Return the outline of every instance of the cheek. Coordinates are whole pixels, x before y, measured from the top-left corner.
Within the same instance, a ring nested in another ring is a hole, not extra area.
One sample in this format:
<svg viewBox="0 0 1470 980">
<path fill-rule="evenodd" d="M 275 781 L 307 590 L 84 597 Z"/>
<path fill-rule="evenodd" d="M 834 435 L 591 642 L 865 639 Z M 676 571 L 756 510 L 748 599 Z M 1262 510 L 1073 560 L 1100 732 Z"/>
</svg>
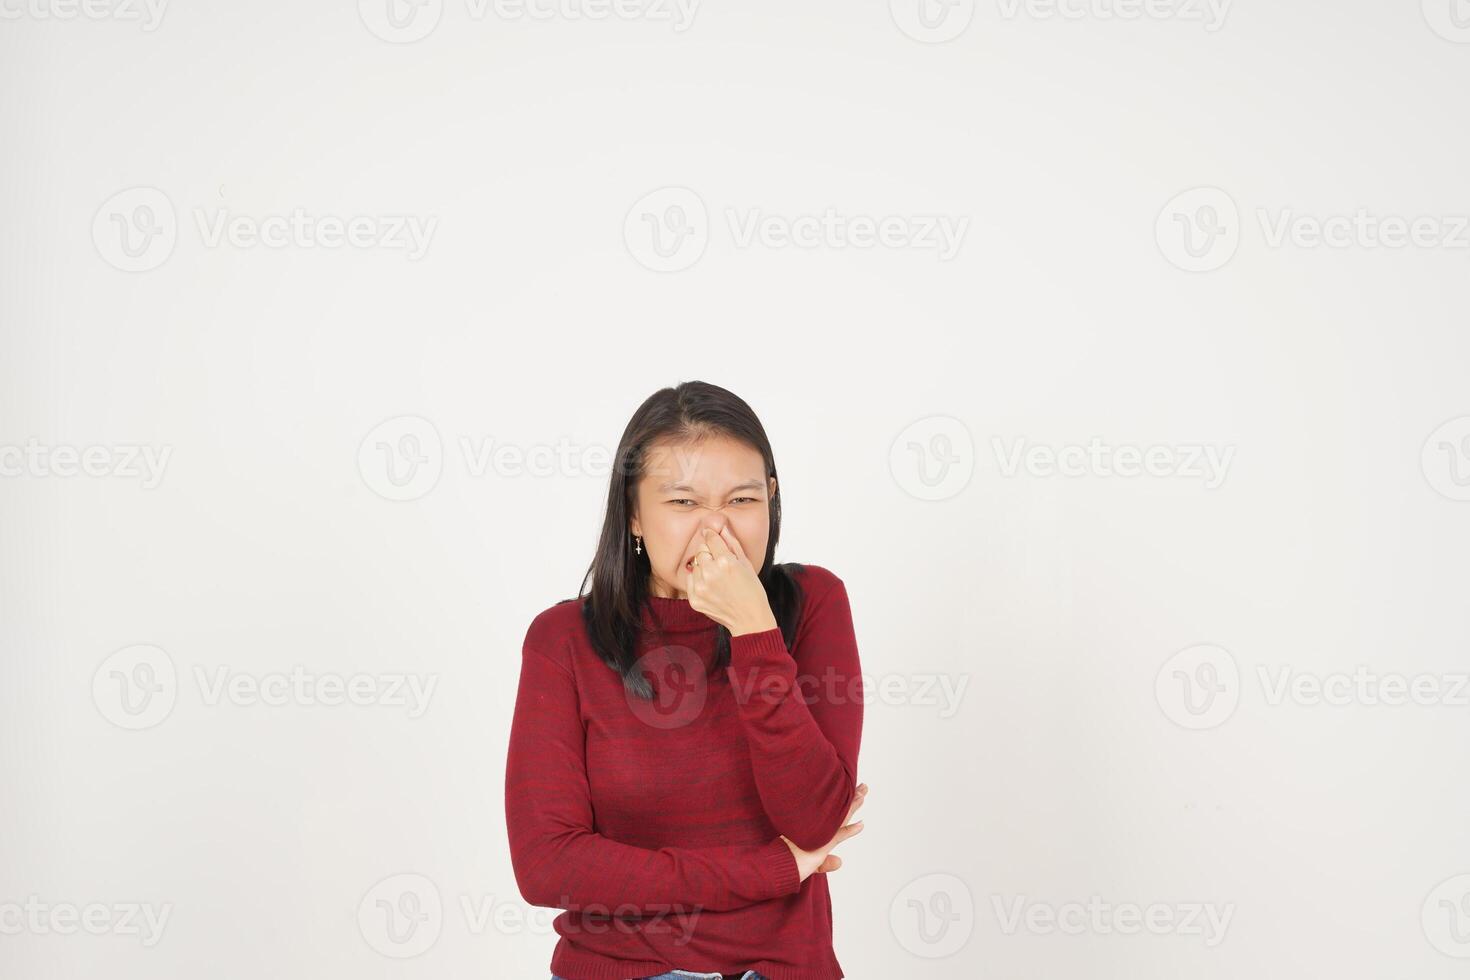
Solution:
<svg viewBox="0 0 1470 980">
<path fill-rule="evenodd" d="M 748 557 L 758 559 L 763 556 L 768 535 L 768 523 L 764 515 L 754 515 L 743 520 L 732 523 L 732 530 Z"/>
</svg>

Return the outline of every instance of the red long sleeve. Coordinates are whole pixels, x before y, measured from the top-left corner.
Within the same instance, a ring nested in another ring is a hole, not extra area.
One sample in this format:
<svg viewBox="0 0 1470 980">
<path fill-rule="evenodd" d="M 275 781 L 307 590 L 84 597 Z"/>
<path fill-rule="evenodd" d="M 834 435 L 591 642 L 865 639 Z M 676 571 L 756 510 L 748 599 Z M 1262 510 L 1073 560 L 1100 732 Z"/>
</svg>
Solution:
<svg viewBox="0 0 1470 980">
<path fill-rule="evenodd" d="M 829 573 L 830 582 L 822 593 L 806 597 L 810 606 L 795 639 L 795 657 L 788 651 L 779 628 L 731 637 L 731 663 L 727 670 L 746 732 L 755 779 L 762 803 L 776 829 L 806 851 L 825 845 L 844 823 L 854 797 L 863 715 L 861 670 L 848 598 L 843 580 Z"/>
<path fill-rule="evenodd" d="M 856 655 L 845 593 L 835 575 L 818 565 L 785 566 L 805 596 L 790 655 L 778 635 L 732 638 L 732 663 L 778 685 L 811 673 L 820 683 L 803 687 L 817 700 L 804 705 L 795 690 L 769 704 L 758 694 L 741 705 L 729 670 L 714 670 L 719 624 L 683 599 L 646 596 L 634 653 L 656 696 L 651 702 L 627 691 L 621 673 L 602 660 L 587 634 L 585 597 L 554 604 L 534 617 L 523 643 L 505 775 L 505 807 L 513 873 L 522 897 L 534 905 L 565 909 L 552 923 L 559 937 L 550 965 L 552 974 L 584 980 L 620 980 L 681 969 L 724 974 L 752 969 L 777 980 L 841 980 L 844 974 L 833 949 L 832 900 L 824 872 L 802 878 L 782 833 L 799 845 L 820 846 L 829 840 L 850 801 L 862 717 Z M 833 666 L 838 696 L 827 696 L 819 680 Z"/>
<path fill-rule="evenodd" d="M 584 755 L 584 735 L 575 680 L 570 671 L 530 644 L 534 626 L 524 647 L 506 766 L 506 813 L 513 869 L 523 898 L 535 906 L 608 912 L 637 905 L 646 914 L 666 912 L 673 906 L 725 910 L 796 892 L 801 881 L 790 849 L 777 837 L 767 843 L 723 846 L 642 848 L 611 840 L 595 832 Z"/>
</svg>

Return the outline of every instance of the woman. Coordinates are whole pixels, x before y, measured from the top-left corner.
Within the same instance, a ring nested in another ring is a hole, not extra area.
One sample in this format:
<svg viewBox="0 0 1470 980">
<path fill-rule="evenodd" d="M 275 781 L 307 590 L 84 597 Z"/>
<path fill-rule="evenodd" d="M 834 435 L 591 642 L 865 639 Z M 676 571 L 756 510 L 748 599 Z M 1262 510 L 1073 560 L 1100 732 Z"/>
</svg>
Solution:
<svg viewBox="0 0 1470 980">
<path fill-rule="evenodd" d="M 761 424 L 744 400 L 712 384 L 688 382 L 656 392 L 638 409 L 622 434 L 610 483 L 605 522 L 585 594 L 556 603 L 534 617 L 525 639 L 506 769 L 506 816 L 512 864 L 521 894 L 532 905 L 565 909 L 552 923 L 560 937 L 550 964 L 554 980 L 717 980 L 838 980 L 844 975 L 832 949 L 831 904 L 825 874 L 842 866 L 832 848 L 862 830 L 851 819 L 867 794 L 855 781 L 863 712 L 860 667 L 845 584 L 823 566 L 773 563 L 782 512 L 772 452 Z"/>
</svg>

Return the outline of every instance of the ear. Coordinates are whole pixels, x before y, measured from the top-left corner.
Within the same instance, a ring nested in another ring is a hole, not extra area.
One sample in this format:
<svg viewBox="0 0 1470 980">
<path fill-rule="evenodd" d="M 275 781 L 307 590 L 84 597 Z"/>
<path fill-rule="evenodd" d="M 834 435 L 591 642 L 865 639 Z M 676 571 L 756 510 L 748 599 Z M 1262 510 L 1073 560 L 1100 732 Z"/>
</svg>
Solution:
<svg viewBox="0 0 1470 980">
<path fill-rule="evenodd" d="M 768 498 L 775 497 L 777 481 L 775 477 L 770 477 L 768 480 Z"/>
</svg>

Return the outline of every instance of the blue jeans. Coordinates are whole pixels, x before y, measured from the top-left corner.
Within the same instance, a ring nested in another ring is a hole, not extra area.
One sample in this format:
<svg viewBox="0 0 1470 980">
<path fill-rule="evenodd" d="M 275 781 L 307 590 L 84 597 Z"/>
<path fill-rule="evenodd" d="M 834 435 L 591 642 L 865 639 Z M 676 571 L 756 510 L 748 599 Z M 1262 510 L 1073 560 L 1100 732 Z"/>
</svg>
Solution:
<svg viewBox="0 0 1470 980">
<path fill-rule="evenodd" d="M 717 973 L 703 973 L 676 969 L 671 971 L 654 976 L 643 978 L 634 978 L 634 980 L 721 980 L 723 974 Z M 764 976 L 753 970 L 746 970 L 740 980 L 769 980 Z M 554 975 L 550 980 L 565 980 Z"/>
</svg>

